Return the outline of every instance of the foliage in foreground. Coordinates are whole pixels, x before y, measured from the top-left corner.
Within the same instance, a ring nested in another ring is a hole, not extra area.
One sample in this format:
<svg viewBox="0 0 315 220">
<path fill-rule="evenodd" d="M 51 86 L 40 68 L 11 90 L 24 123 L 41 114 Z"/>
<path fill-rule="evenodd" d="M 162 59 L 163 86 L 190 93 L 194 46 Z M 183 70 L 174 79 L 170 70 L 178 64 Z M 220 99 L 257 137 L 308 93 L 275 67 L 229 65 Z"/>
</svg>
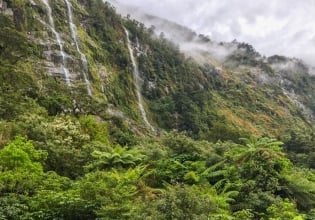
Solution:
<svg viewBox="0 0 315 220">
<path fill-rule="evenodd" d="M 0 190 L 1 196 L 0 219 L 190 219 L 297 219 L 312 219 L 312 214 L 315 207 L 315 176 L 311 170 L 305 170 L 294 166 L 282 151 L 281 142 L 267 138 L 253 138 L 244 140 L 243 144 L 236 144 L 232 142 L 219 142 L 215 144 L 204 141 L 195 141 L 180 133 L 172 132 L 155 139 L 139 139 L 137 145 L 127 147 L 91 140 L 85 143 L 84 139 L 78 140 L 83 144 L 81 153 L 95 143 L 95 149 L 89 151 L 89 155 L 72 154 L 71 160 L 81 162 L 73 167 L 69 165 L 60 170 L 56 169 L 54 162 L 59 156 L 47 153 L 58 149 L 66 153 L 72 151 L 72 147 L 61 143 L 63 139 L 55 135 L 55 144 L 46 145 L 42 142 L 30 141 L 20 136 L 9 142 L 0 150 Z M 89 136 L 97 131 L 91 130 L 83 135 Z M 82 125 L 76 123 L 74 131 Z M 54 121 L 45 127 L 54 126 Z"/>
</svg>

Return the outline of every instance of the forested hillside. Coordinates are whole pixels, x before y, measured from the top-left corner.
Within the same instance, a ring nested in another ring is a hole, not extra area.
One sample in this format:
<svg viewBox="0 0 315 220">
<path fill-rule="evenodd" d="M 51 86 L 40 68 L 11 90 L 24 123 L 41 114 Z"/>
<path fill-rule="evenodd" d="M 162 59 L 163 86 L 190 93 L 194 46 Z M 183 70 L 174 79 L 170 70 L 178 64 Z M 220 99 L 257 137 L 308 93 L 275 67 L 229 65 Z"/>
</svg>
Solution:
<svg viewBox="0 0 315 220">
<path fill-rule="evenodd" d="M 5 0 L 7 8 L 0 11 L 0 219 L 178 219 L 244 220 L 253 219 L 281 219 L 308 220 L 315 219 L 315 151 L 314 147 L 315 77 L 312 69 L 301 60 L 279 56 L 263 57 L 250 45 L 234 41 L 229 43 L 215 42 L 202 35 L 193 35 L 186 39 L 206 50 L 184 50 L 154 29 L 128 17 L 121 17 L 109 3 L 98 0 Z M 214 47 L 229 52 L 219 59 L 210 49 Z"/>
</svg>

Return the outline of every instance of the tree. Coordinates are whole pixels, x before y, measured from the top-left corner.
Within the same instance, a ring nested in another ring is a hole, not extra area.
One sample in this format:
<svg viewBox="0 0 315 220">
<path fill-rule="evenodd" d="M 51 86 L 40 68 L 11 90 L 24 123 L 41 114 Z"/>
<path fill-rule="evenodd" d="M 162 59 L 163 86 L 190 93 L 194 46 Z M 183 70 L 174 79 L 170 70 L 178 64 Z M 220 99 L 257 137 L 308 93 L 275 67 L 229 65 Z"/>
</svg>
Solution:
<svg viewBox="0 0 315 220">
<path fill-rule="evenodd" d="M 192 220 L 196 219 L 231 219 L 231 217 L 227 211 L 229 206 L 220 196 L 218 196 L 213 188 L 206 186 L 189 186 L 182 184 L 175 185 L 168 185 L 161 195 L 159 196 L 157 200 L 149 202 L 152 204 L 149 208 L 145 208 L 138 212 L 135 219 L 155 219 L 155 217 L 159 216 L 159 219 L 176 220 L 174 219 L 188 219 Z M 222 217 L 217 217 L 220 215 Z"/>
<path fill-rule="evenodd" d="M 132 167 L 140 163 L 144 157 L 138 150 L 134 149 L 128 149 L 125 147 L 121 147 L 120 145 L 116 145 L 115 147 L 110 150 L 110 152 L 95 151 L 91 154 L 94 159 L 90 164 L 86 166 L 87 171 L 88 170 L 101 170 L 115 167 L 119 168 L 123 168 Z"/>
<path fill-rule="evenodd" d="M 303 170 L 298 169 L 294 169 L 282 176 L 280 183 L 281 183 L 280 193 L 284 194 L 284 196 L 285 196 L 291 200 L 296 202 L 297 206 L 300 210 L 307 211 L 308 211 L 315 208 L 315 182 L 314 184 L 315 176 L 311 172 Z"/>
<path fill-rule="evenodd" d="M 27 171 L 31 173 L 42 173 L 43 171 L 42 164 L 47 157 L 47 152 L 40 150 L 36 150 L 31 142 L 20 136 L 18 136 L 12 141 L 7 144 L 0 152 L 0 172 L 12 171 L 16 171 L 18 170 L 23 171 Z"/>
<path fill-rule="evenodd" d="M 305 215 L 299 214 L 299 213 L 294 204 L 287 199 L 285 199 L 285 200 L 276 204 L 271 205 L 267 210 L 268 218 L 268 220 L 280 220 L 285 219 L 300 220 L 304 220 Z"/>
<path fill-rule="evenodd" d="M 245 145 L 234 145 L 232 149 L 226 153 L 227 160 L 233 161 L 232 163 L 236 166 L 239 171 L 242 183 L 240 191 L 233 204 L 233 205 L 236 210 L 249 209 L 255 210 L 257 216 L 263 216 L 267 208 L 278 201 L 277 194 L 278 191 L 281 187 L 281 182 L 282 176 L 292 167 L 292 163 L 286 158 L 280 147 L 282 143 L 273 139 L 263 138 L 258 139 L 252 136 L 250 139 L 244 139 Z"/>
<path fill-rule="evenodd" d="M 94 203 L 93 207 L 96 214 L 99 219 L 129 219 L 132 212 L 135 207 L 134 201 L 138 192 L 138 188 L 137 185 L 142 174 L 144 170 L 144 167 L 139 166 L 132 169 L 129 169 L 125 171 L 119 171 L 114 169 L 106 171 L 98 171 L 87 174 L 83 179 L 79 181 L 76 187 L 78 189 L 82 199 Z"/>
</svg>

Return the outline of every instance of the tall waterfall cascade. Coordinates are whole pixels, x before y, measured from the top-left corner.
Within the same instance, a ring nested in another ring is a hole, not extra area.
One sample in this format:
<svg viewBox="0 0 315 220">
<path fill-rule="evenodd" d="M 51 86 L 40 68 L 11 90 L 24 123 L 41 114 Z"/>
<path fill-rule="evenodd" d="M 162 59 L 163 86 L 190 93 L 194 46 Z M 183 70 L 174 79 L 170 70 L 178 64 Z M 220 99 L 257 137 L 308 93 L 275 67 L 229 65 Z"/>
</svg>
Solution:
<svg viewBox="0 0 315 220">
<path fill-rule="evenodd" d="M 138 105 L 143 119 L 148 128 L 152 129 L 151 130 L 151 131 L 155 131 L 154 127 L 151 125 L 147 117 L 143 104 L 143 99 L 142 97 L 140 87 L 141 89 L 141 78 L 140 78 L 138 66 L 135 60 L 134 54 L 129 37 L 129 33 L 127 29 L 125 28 L 124 28 L 126 35 L 128 48 L 130 55 L 131 60 L 132 62 L 133 70 L 133 74 L 136 91 L 137 96 L 138 100 Z"/>
<path fill-rule="evenodd" d="M 48 1 L 49 0 L 41 0 L 45 6 L 46 8 L 49 21 L 49 27 L 54 35 L 57 43 L 59 47 L 60 53 L 62 59 L 61 66 L 60 66 L 64 74 L 65 79 L 68 86 L 69 85 L 70 87 L 70 75 L 69 71 L 66 66 L 66 55 L 64 51 L 63 44 L 60 35 L 56 30 L 54 20 L 52 14 L 52 9 Z"/>
<path fill-rule="evenodd" d="M 73 20 L 72 5 L 70 1 L 69 0 L 65 0 L 67 6 L 68 16 L 68 20 L 71 33 L 71 36 L 76 48 L 76 49 L 80 56 L 82 67 L 83 67 L 82 72 L 83 78 L 87 86 L 87 91 L 90 96 L 92 95 L 92 91 L 91 84 L 88 78 L 88 63 L 85 55 L 81 50 L 79 44 L 77 28 Z"/>
</svg>

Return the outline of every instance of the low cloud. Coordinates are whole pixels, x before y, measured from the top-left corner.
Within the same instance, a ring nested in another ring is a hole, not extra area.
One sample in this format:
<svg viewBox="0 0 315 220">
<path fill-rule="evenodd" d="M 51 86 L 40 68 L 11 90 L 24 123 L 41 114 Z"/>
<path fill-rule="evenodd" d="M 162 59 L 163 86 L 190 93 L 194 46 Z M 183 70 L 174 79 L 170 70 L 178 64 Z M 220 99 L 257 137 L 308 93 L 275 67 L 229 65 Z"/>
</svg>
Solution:
<svg viewBox="0 0 315 220">
<path fill-rule="evenodd" d="M 218 42 L 225 41 L 229 42 L 236 38 L 240 42 L 246 42 L 252 44 L 261 54 L 269 56 L 276 54 L 300 58 L 310 64 L 315 65 L 315 16 L 314 12 L 315 4 L 315 0 L 305 0 L 301 1 L 291 0 L 276 0 L 272 1 L 258 0 L 254 1 L 250 0 L 209 0 L 164 0 L 160 1 L 152 0 L 137 0 L 129 1 L 117 0 L 119 3 L 133 6 L 144 12 L 161 17 L 188 27 L 197 32 L 210 36 L 210 38 Z"/>
</svg>

